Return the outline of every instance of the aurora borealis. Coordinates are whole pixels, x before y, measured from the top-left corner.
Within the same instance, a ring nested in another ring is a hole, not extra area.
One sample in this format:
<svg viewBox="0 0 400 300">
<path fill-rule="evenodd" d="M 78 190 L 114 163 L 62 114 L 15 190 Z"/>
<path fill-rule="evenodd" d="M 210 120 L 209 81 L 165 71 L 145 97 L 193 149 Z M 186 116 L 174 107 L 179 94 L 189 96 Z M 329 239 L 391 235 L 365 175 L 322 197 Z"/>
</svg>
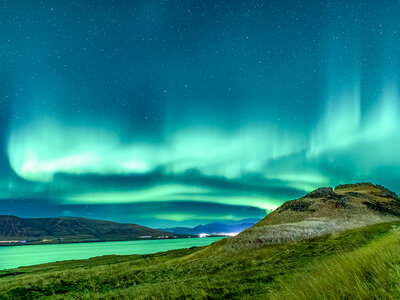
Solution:
<svg viewBox="0 0 400 300">
<path fill-rule="evenodd" d="M 400 104 L 399 100 L 400 50 L 400 3 L 396 1 L 313 1 L 127 1 L 31 1 L 2 1 L 0 15 L 0 214 L 14 214 L 26 217 L 74 215 L 132 222 L 150 226 L 191 225 L 218 220 L 234 220 L 263 217 L 266 211 L 321 186 L 332 186 L 343 183 L 371 181 L 400 193 Z"/>
</svg>

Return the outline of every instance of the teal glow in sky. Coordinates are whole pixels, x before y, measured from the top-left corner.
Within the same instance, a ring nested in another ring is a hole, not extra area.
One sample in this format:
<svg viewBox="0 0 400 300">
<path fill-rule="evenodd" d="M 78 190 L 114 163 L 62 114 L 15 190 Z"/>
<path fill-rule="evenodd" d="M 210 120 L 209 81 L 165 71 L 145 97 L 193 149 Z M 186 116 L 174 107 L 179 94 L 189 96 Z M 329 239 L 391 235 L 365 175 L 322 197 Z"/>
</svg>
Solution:
<svg viewBox="0 0 400 300">
<path fill-rule="evenodd" d="M 364 181 L 381 184 L 400 192 L 400 104 L 399 100 L 400 50 L 400 4 L 394 0 L 384 5 L 370 1 L 298 1 L 221 1 L 216 4 L 208 1 L 117 1 L 56 1 L 4 1 L 0 14 L 0 146 L 0 209 L 5 213 L 29 216 L 75 215 L 133 222 L 154 226 L 181 224 L 192 225 L 218 220 L 234 220 L 263 217 L 266 212 L 317 187 Z"/>
</svg>

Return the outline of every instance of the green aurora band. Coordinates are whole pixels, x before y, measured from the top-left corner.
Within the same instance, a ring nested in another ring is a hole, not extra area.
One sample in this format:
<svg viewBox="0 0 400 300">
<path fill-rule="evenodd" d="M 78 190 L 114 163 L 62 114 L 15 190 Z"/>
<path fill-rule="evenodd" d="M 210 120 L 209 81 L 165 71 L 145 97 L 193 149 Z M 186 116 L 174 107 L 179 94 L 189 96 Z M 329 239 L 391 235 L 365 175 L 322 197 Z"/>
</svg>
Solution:
<svg viewBox="0 0 400 300">
<path fill-rule="evenodd" d="M 400 134 L 399 61 L 400 5 L 394 2 L 386 7 L 376 4 L 315 3 L 305 7 L 284 2 L 279 4 L 258 2 L 214 5 L 163 1 L 159 4 L 130 3 L 95 5 L 81 4 L 77 1 L 61 1 L 55 6 L 45 1 L 32 12 L 33 2 L 7 1 L 2 39 L 11 31 L 15 35 L 0 48 L 3 84 L 0 95 L 3 152 L 0 161 L 0 203 L 7 200 L 32 199 L 29 205 L 46 208 L 59 205 L 60 209 L 46 212 L 90 216 L 90 207 L 108 207 L 101 217 L 119 220 L 143 219 L 147 225 L 159 224 L 160 220 L 185 223 L 260 217 L 283 202 L 319 187 L 351 182 L 371 181 L 400 192 Z M 16 21 L 12 17 L 17 10 L 26 11 L 26 19 Z M 21 209 L 19 214 L 31 216 L 29 209 Z M 230 10 L 230 19 L 221 17 Z M 126 207 L 117 212 L 112 207 Z M 248 7 L 257 7 L 244 14 Z"/>
</svg>

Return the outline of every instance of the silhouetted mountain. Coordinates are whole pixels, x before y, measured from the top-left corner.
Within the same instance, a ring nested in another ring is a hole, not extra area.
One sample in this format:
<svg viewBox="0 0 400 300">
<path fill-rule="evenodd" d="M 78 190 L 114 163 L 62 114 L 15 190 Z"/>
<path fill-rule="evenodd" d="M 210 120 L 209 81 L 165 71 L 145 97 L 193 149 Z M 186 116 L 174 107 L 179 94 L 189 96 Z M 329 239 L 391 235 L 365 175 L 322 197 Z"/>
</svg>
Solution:
<svg viewBox="0 0 400 300">
<path fill-rule="evenodd" d="M 252 226 L 260 220 L 257 219 L 247 219 L 239 221 L 233 222 L 230 224 L 215 222 L 203 225 L 199 225 L 193 228 L 185 227 L 178 227 L 159 229 L 161 230 L 171 232 L 178 234 L 193 235 L 205 234 L 214 235 L 223 235 L 227 234 L 238 233 Z"/>
<path fill-rule="evenodd" d="M 26 243 L 58 243 L 81 242 L 109 241 L 126 240 L 134 240 L 148 238 L 154 238 L 166 236 L 174 236 L 174 234 L 134 224 L 120 223 L 100 220 L 75 217 L 42 218 L 30 219 L 26 219 L 13 216 L 0 216 L 0 240 L 3 241 L 26 241 Z"/>
</svg>

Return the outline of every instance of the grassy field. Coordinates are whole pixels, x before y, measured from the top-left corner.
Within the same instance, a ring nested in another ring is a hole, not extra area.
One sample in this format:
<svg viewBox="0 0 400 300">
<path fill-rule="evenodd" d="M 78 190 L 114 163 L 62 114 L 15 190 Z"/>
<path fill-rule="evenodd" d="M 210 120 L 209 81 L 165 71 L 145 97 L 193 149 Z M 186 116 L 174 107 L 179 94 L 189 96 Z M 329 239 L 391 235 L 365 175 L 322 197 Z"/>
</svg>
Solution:
<svg viewBox="0 0 400 300">
<path fill-rule="evenodd" d="M 327 259 L 316 263 L 309 272 L 305 272 L 295 275 L 291 281 L 287 282 L 281 282 L 282 288 L 276 298 L 281 299 L 332 299 L 334 295 L 336 299 L 400 299 L 400 232 L 397 227 L 392 233 L 383 238 L 373 242 L 366 247 Z"/>
<path fill-rule="evenodd" d="M 260 299 L 270 298 L 277 299 L 335 299 L 346 298 L 363 299 L 377 297 L 388 299 L 400 298 L 400 240 L 399 221 L 373 225 L 290 244 L 265 246 L 251 250 L 230 252 L 222 249 L 223 240 L 207 247 L 176 250 L 148 255 L 116 256 L 100 257 L 88 260 L 53 263 L 0 272 L 0 299 L 30 299 L 51 297 L 57 299 L 71 298 L 84 299 L 108 298 L 121 299 L 127 298 L 142 299 L 219 299 L 223 298 Z"/>
</svg>

